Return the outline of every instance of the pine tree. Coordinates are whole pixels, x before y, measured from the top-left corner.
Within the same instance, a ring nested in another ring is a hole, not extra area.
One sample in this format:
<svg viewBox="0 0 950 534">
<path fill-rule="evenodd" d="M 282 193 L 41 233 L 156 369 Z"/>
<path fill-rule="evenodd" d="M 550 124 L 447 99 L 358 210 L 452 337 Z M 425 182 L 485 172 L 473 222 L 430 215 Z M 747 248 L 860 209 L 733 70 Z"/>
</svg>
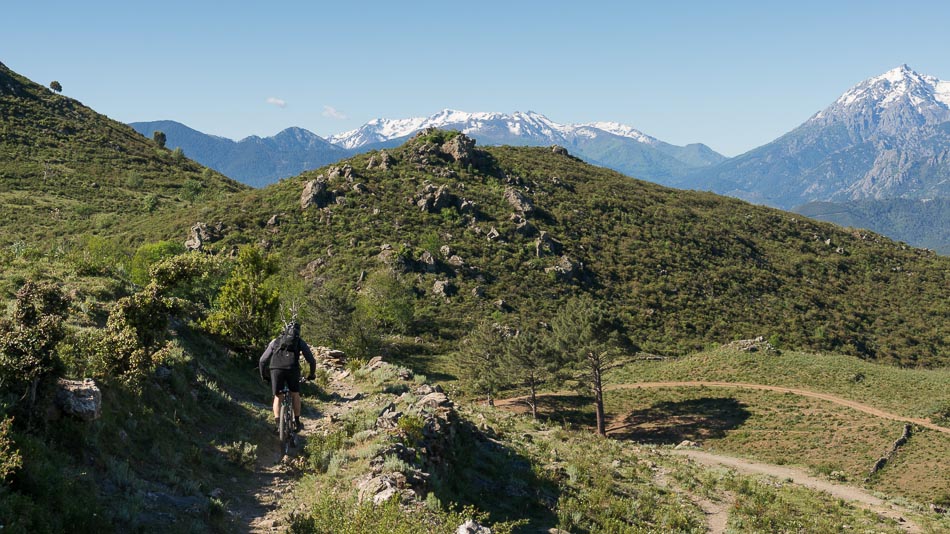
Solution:
<svg viewBox="0 0 950 534">
<path fill-rule="evenodd" d="M 532 417 L 537 419 L 537 393 L 539 388 L 554 379 L 559 366 L 553 346 L 547 338 L 547 332 L 538 333 L 532 330 L 526 330 L 520 332 L 509 340 L 506 347 L 502 364 L 510 384 L 515 386 L 528 388 L 529 393 L 527 403 L 532 413 Z"/>
<path fill-rule="evenodd" d="M 575 377 L 584 388 L 589 390 L 595 407 L 596 417 L 596 433 L 602 436 L 606 436 L 606 428 L 603 397 L 606 373 L 621 364 L 619 346 L 619 330 L 616 319 L 601 305 L 588 296 L 571 298 L 552 321 L 552 327 L 557 346 L 567 365 L 575 371 Z"/>
</svg>

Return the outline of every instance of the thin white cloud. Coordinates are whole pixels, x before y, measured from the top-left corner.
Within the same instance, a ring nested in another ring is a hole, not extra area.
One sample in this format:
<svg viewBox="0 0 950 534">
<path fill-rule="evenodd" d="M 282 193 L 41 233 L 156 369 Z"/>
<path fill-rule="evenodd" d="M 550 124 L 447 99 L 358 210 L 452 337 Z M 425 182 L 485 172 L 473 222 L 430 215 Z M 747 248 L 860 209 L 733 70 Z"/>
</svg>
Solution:
<svg viewBox="0 0 950 534">
<path fill-rule="evenodd" d="M 280 108 L 285 108 L 287 104 L 283 99 L 281 99 L 274 97 L 268 97 L 266 101 L 269 105 L 270 104 L 274 105 Z"/>
<path fill-rule="evenodd" d="M 334 119 L 341 120 L 347 119 L 347 115 L 331 106 L 325 105 L 322 114 L 323 116 Z"/>
</svg>

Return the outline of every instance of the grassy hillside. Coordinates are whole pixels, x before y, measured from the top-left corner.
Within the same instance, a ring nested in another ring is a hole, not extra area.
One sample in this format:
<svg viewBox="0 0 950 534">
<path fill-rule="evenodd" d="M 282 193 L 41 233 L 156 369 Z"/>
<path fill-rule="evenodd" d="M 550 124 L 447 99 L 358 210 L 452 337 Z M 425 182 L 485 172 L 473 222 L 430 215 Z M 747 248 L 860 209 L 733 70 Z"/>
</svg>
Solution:
<svg viewBox="0 0 950 534">
<path fill-rule="evenodd" d="M 94 234 L 103 235 L 128 234 L 130 219 L 143 214 L 177 210 L 246 188 L 189 160 L 179 153 L 161 148 L 129 127 L 99 114 L 76 101 L 32 82 L 0 64 L 0 227 L 3 233 L 3 247 L 19 241 L 28 246 L 52 245 L 60 238 Z"/>
<path fill-rule="evenodd" d="M 207 208 L 205 215 L 233 229 L 216 248 L 266 240 L 284 259 L 290 272 L 305 272 L 312 288 L 333 281 L 355 288 L 362 273 L 393 269 L 416 296 L 413 330 L 435 343 L 460 338 L 476 318 L 493 316 L 499 322 L 547 320 L 568 295 L 588 291 L 613 305 L 635 347 L 650 353 L 681 354 L 714 343 L 762 335 L 783 346 L 837 352 L 908 365 L 946 364 L 950 330 L 950 261 L 923 250 L 915 250 L 870 233 L 852 232 L 787 213 L 705 193 L 673 190 L 634 180 L 544 148 L 493 147 L 475 151 L 458 163 L 439 149 L 456 134 L 431 131 L 390 152 L 394 160 L 388 169 L 366 168 L 374 152 L 345 161 L 353 167 L 348 179 L 338 167 L 321 169 Z M 305 182 L 319 178 L 328 184 L 326 205 L 301 209 L 300 198 Z M 416 201 L 442 186 L 449 201 L 435 209 L 421 209 Z M 528 199 L 535 209 L 522 214 L 506 200 L 506 193 Z M 447 297 L 433 295 L 433 284 L 440 279 L 451 283 Z M 537 247 L 541 231 L 555 241 L 552 247 Z M 264 224 L 277 214 L 277 226 Z M 431 255 L 429 267 L 420 260 Z"/>
</svg>

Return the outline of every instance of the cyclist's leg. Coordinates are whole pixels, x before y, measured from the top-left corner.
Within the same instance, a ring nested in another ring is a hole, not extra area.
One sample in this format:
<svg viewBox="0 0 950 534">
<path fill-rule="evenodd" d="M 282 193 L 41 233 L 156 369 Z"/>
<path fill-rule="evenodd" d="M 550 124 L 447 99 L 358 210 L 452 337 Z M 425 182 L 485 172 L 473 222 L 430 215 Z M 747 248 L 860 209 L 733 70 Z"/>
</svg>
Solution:
<svg viewBox="0 0 950 534">
<path fill-rule="evenodd" d="M 300 392 L 300 369 L 296 369 L 288 372 L 288 387 L 291 392 L 291 396 L 295 422 L 299 429 L 300 425 L 301 403 Z"/>
<path fill-rule="evenodd" d="M 275 420 L 279 420 L 280 404 L 280 400 L 279 391 L 282 389 L 287 378 L 286 370 L 278 369 L 273 369 L 271 372 L 271 380 L 273 399 L 272 407 L 275 418 Z"/>
</svg>

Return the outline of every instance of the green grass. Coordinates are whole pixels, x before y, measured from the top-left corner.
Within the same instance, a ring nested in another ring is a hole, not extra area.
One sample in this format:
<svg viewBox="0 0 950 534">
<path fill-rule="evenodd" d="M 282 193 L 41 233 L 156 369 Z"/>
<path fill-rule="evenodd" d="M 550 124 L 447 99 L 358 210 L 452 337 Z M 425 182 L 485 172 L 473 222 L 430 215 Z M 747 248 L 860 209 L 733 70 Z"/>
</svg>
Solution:
<svg viewBox="0 0 950 534">
<path fill-rule="evenodd" d="M 781 386 L 827 393 L 867 404 L 906 417 L 931 417 L 942 407 L 950 406 L 950 369 L 903 369 L 835 354 L 809 353 L 783 350 L 780 355 L 760 353 L 744 353 L 722 348 L 662 361 L 643 361 L 628 365 L 611 377 L 614 383 L 661 381 L 728 381 Z"/>
</svg>

